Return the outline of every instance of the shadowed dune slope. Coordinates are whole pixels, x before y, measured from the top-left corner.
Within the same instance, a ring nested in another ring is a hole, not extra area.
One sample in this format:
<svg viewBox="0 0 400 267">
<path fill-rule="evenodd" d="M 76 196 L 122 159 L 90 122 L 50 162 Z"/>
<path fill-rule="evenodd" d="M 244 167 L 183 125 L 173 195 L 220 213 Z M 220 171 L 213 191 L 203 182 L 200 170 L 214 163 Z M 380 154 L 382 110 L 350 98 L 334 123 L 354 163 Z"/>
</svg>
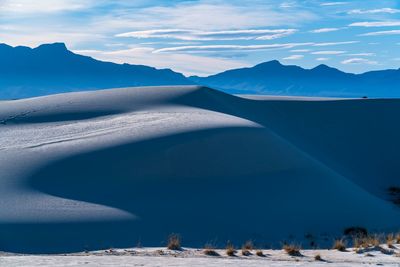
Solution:
<svg viewBox="0 0 400 267">
<path fill-rule="evenodd" d="M 147 87 L 73 93 L 0 103 L 0 208 L 0 250 L 27 252 L 60 252 L 112 247 L 134 246 L 138 241 L 147 246 L 161 246 L 170 232 L 180 233 L 186 246 L 202 246 L 209 241 L 223 246 L 228 239 L 238 244 L 251 238 L 261 245 L 276 245 L 292 236 L 301 241 L 306 233 L 340 235 L 345 227 L 361 226 L 372 230 L 397 231 L 400 209 L 387 200 L 387 187 L 400 185 L 398 178 L 398 157 L 400 128 L 396 122 L 400 111 L 399 101 L 379 99 L 373 100 L 251 100 L 229 95 L 205 87 Z"/>
</svg>

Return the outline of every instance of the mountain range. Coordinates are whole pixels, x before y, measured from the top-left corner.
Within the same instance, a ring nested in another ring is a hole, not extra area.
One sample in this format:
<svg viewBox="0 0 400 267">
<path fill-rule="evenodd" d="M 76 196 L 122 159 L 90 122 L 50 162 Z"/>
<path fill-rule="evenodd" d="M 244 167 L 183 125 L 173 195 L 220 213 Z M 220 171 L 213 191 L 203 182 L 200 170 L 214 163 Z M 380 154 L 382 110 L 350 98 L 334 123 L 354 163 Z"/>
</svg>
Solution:
<svg viewBox="0 0 400 267">
<path fill-rule="evenodd" d="M 4 99 L 15 98 L 19 98 L 82 90 L 89 90 L 120 87 L 154 85 L 178 85 L 193 84 L 184 76 L 169 69 L 156 69 L 148 66 L 110 63 L 96 60 L 90 57 L 79 55 L 69 51 L 63 43 L 56 43 L 52 44 L 45 44 L 33 49 L 21 46 L 13 47 L 4 44 L 0 44 L 0 56 L 1 60 L 0 69 L 0 98 Z"/>
<path fill-rule="evenodd" d="M 298 66 L 286 66 L 275 60 L 259 64 L 253 67 L 230 70 L 218 74 L 205 77 L 192 76 L 188 77 L 168 69 L 158 69 L 142 65 L 120 64 L 100 61 L 89 57 L 76 54 L 68 50 L 64 43 L 43 44 L 35 49 L 21 46 L 15 47 L 0 43 L 0 99 L 8 99 L 21 98 L 66 92 L 121 87 L 171 85 L 191 85 L 198 84 L 221 90 L 228 93 L 241 94 L 295 95 L 308 96 L 347 97 L 400 97 L 400 69 L 375 71 L 358 74 L 347 73 L 323 64 L 311 69 L 305 69 Z"/>
</svg>

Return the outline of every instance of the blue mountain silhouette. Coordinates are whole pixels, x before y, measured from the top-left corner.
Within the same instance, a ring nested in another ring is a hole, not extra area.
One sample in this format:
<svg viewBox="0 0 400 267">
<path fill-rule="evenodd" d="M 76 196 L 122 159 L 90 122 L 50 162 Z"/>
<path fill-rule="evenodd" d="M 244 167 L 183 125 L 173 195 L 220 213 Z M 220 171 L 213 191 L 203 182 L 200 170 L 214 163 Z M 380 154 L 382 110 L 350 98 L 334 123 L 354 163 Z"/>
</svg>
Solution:
<svg viewBox="0 0 400 267">
<path fill-rule="evenodd" d="M 13 47 L 0 43 L 0 99 L 20 98 L 66 92 L 120 87 L 170 85 L 190 85 L 195 84 L 204 85 L 230 93 L 284 95 L 356 97 L 366 96 L 373 97 L 400 97 L 400 69 L 392 70 L 373 71 L 360 74 L 346 73 L 334 68 L 324 65 L 320 65 L 312 69 L 305 69 L 298 66 L 291 66 L 283 65 L 277 60 L 262 63 L 250 68 L 242 68 L 227 71 L 206 77 L 188 77 L 168 69 L 159 69 L 141 65 L 119 64 L 101 61 L 69 51 L 63 43 L 43 44 L 35 49 L 21 46 Z"/>
<path fill-rule="evenodd" d="M 396 70 L 391 70 L 373 71 L 360 74 L 345 73 L 339 70 L 322 64 L 312 69 L 306 69 L 296 66 L 287 66 L 283 65 L 278 61 L 274 60 L 260 64 L 250 68 L 245 68 L 230 70 L 214 75 L 207 77 L 201 77 L 193 76 L 189 78 L 197 83 L 232 93 L 257 94 L 286 95 L 316 96 L 359 97 L 363 96 L 380 97 L 400 97 L 400 69 Z"/>
<path fill-rule="evenodd" d="M 139 65 L 119 64 L 99 61 L 89 57 L 75 54 L 67 49 L 64 43 L 55 43 L 53 44 L 45 44 L 33 49 L 21 46 L 17 47 L 12 47 L 4 44 L 0 44 L 0 56 L 1 60 L 0 69 L 0 98 L 18 98 L 73 91 L 130 86 L 163 85 L 174 85 L 193 84 L 181 74 L 168 69 L 156 69 L 151 67 Z"/>
</svg>

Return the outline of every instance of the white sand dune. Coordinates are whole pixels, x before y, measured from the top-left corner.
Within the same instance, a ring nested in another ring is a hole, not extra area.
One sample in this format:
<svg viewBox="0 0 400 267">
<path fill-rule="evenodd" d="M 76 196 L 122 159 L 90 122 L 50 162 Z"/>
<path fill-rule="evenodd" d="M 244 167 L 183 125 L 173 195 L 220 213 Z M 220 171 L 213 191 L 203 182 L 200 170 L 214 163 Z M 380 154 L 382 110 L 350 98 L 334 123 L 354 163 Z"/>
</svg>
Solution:
<svg viewBox="0 0 400 267">
<path fill-rule="evenodd" d="M 146 87 L 63 94 L 0 103 L 0 250 L 22 252 L 59 252 L 112 247 L 131 247 L 139 241 L 145 246 L 159 246 L 171 232 L 181 233 L 185 245 L 199 247 L 208 242 L 224 245 L 228 239 L 238 244 L 250 239 L 261 245 L 273 245 L 289 239 L 303 240 L 306 232 L 316 236 L 322 247 L 328 236 L 339 236 L 346 227 L 359 226 L 378 231 L 397 231 L 400 209 L 387 200 L 386 188 L 400 185 L 399 177 L 400 125 L 397 121 L 400 113 L 400 101 L 380 99 L 359 100 L 247 99 L 229 95 L 204 87 Z"/>
</svg>

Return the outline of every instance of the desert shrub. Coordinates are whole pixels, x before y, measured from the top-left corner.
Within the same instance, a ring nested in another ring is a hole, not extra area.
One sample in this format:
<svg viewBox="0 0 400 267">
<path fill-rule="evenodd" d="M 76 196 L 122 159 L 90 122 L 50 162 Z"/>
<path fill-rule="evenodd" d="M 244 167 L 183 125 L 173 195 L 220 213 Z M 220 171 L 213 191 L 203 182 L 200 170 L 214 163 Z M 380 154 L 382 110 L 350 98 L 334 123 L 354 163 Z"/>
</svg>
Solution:
<svg viewBox="0 0 400 267">
<path fill-rule="evenodd" d="M 374 236 L 369 236 L 368 238 L 368 242 L 370 246 L 378 247 L 381 243 L 381 236 L 377 235 L 372 235 Z"/>
<path fill-rule="evenodd" d="M 388 192 L 391 197 L 391 200 L 394 204 L 399 205 L 400 205 L 400 187 L 394 186 L 392 186 L 388 188 Z"/>
<path fill-rule="evenodd" d="M 252 241 L 249 240 L 248 242 L 247 240 L 243 246 L 243 248 L 248 250 L 252 250 L 254 249 L 254 245 Z"/>
<path fill-rule="evenodd" d="M 181 239 L 179 235 L 177 234 L 171 234 L 168 239 L 168 246 L 167 244 L 168 249 L 173 250 L 181 250 Z"/>
<path fill-rule="evenodd" d="M 395 239 L 396 243 L 400 243 L 400 233 L 398 233 L 395 235 Z"/>
<path fill-rule="evenodd" d="M 335 249 L 342 252 L 346 251 L 346 245 L 344 240 L 342 239 L 337 239 L 339 240 L 335 240 L 333 245 L 333 249 Z"/>
<path fill-rule="evenodd" d="M 208 256 L 220 256 L 220 254 L 213 249 L 211 248 L 205 248 L 204 250 L 204 254 Z"/>
<path fill-rule="evenodd" d="M 283 247 L 283 249 L 288 255 L 293 256 L 302 256 L 301 251 L 300 253 L 301 248 L 300 246 L 292 244 L 288 245 L 289 244 L 285 244 Z"/>
<path fill-rule="evenodd" d="M 386 238 L 386 243 L 389 248 L 396 248 L 394 247 L 395 239 L 395 235 L 392 233 L 391 233 L 387 235 Z"/>
<path fill-rule="evenodd" d="M 262 250 L 257 250 L 256 253 L 257 256 L 261 257 L 265 257 L 265 256 Z"/>
<path fill-rule="evenodd" d="M 250 251 L 250 250 L 243 248 L 242 247 L 241 254 L 244 256 L 248 256 L 252 255 Z"/>
<path fill-rule="evenodd" d="M 343 234 L 347 236 L 358 237 L 366 237 L 368 234 L 368 232 L 366 228 L 362 227 L 349 227 L 345 229 L 344 230 Z"/>
<path fill-rule="evenodd" d="M 226 247 L 226 254 L 229 256 L 235 256 L 235 255 L 237 252 L 234 247 L 229 241 Z"/>
<path fill-rule="evenodd" d="M 390 194 L 400 194 L 400 187 L 394 186 L 392 186 L 388 188 L 389 195 Z"/>
<path fill-rule="evenodd" d="M 357 237 L 353 239 L 353 243 L 354 247 L 358 249 L 359 248 L 380 247 L 379 246 L 381 242 L 381 237 L 378 235 L 369 235 L 365 237 Z"/>
<path fill-rule="evenodd" d="M 318 255 L 315 255 L 314 259 L 317 261 L 322 261 L 322 256 L 321 258 L 320 254 L 316 254 Z"/>
</svg>

